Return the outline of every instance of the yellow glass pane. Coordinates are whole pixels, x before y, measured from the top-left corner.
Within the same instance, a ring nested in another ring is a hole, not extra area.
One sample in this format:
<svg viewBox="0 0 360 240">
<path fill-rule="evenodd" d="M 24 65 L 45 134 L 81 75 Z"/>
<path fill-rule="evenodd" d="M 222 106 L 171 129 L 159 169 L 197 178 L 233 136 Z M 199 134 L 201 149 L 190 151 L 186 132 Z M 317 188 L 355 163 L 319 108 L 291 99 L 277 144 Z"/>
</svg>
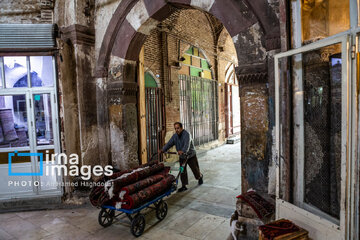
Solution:
<svg viewBox="0 0 360 240">
<path fill-rule="evenodd" d="M 330 36 L 347 30 L 350 28 L 349 5 L 349 0 L 327 0 L 329 1 L 321 0 L 302 0 L 302 9 L 301 13 L 302 23 L 302 35 L 303 41 L 312 41 Z"/>
<path fill-rule="evenodd" d="M 193 48 L 193 55 L 195 56 L 199 56 L 199 49 L 197 48 Z"/>
<path fill-rule="evenodd" d="M 211 71 L 208 71 L 204 70 L 203 73 L 203 78 L 210 79 L 212 79 Z"/>
<path fill-rule="evenodd" d="M 184 64 L 191 65 L 191 56 L 186 54 L 183 56 L 185 59 L 183 62 Z"/>
</svg>

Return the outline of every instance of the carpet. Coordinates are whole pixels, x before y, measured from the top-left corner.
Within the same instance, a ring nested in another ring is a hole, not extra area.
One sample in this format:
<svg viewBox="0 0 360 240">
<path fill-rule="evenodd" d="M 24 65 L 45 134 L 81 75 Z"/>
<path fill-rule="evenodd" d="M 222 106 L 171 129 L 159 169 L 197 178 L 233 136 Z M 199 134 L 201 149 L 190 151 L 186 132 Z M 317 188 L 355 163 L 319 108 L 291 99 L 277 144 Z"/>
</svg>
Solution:
<svg viewBox="0 0 360 240">
<path fill-rule="evenodd" d="M 90 193 L 89 198 L 92 205 L 98 207 L 105 205 L 115 206 L 117 203 L 122 202 L 130 196 L 130 195 L 135 194 L 144 189 L 149 188 L 165 179 L 165 176 L 168 179 L 170 168 L 164 166 L 164 164 L 157 161 L 153 161 L 135 168 L 115 173 L 112 176 L 104 178 L 100 180 L 103 184 L 102 186 L 95 186 Z M 155 196 L 167 186 L 167 182 L 162 182 L 161 186 L 154 188 L 154 193 L 147 191 L 144 194 L 148 196 L 140 199 L 148 199 L 149 195 L 151 197 Z M 135 197 L 135 201 L 134 204 L 129 204 L 132 206 L 137 204 L 141 204 L 141 200 Z"/>
<path fill-rule="evenodd" d="M 285 219 L 281 219 L 279 220 L 265 225 L 259 226 L 260 234 L 261 239 L 268 240 L 272 240 L 276 238 L 277 237 L 291 233 L 297 232 L 301 230 L 300 228 L 290 221 Z"/>
<path fill-rule="evenodd" d="M 255 212 L 260 219 L 264 219 L 264 218 L 269 216 L 275 212 L 275 207 L 273 204 L 266 200 L 254 191 L 250 191 L 245 193 L 238 196 L 236 197 L 247 203 Z"/>
<path fill-rule="evenodd" d="M 133 209 L 139 207 L 143 204 L 147 202 L 164 193 L 170 189 L 175 179 L 176 178 L 172 175 L 167 175 L 161 181 L 135 193 L 127 196 L 121 201 L 116 203 L 116 208 L 131 209 Z"/>
</svg>

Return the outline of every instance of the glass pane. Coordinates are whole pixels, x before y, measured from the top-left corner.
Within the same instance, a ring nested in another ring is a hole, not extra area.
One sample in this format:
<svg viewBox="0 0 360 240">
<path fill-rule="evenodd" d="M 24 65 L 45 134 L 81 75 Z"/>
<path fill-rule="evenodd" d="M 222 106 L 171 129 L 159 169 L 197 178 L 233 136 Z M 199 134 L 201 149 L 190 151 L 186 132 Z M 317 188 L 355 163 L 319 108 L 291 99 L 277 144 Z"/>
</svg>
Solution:
<svg viewBox="0 0 360 240">
<path fill-rule="evenodd" d="M 184 57 L 183 63 L 189 65 L 191 65 L 191 56 L 186 54 L 182 57 Z"/>
<path fill-rule="evenodd" d="M 19 154 L 26 153 L 24 154 L 29 155 L 30 151 L 25 151 L 16 153 L 12 152 L 13 156 L 11 156 L 11 166 L 10 170 L 12 174 L 9 176 L 9 167 L 8 161 L 9 157 L 8 152 L 1 152 L 0 155 L 0 197 L 3 196 L 8 199 L 8 194 L 22 192 L 33 192 L 32 180 L 32 176 L 26 176 L 32 173 L 31 164 L 31 156 L 19 156 Z"/>
<path fill-rule="evenodd" d="M 302 33 L 303 41 L 311 41 L 323 38 L 348 30 L 350 27 L 349 0 L 326 0 L 302 0 Z"/>
<path fill-rule="evenodd" d="M 339 218 L 340 208 L 341 158 L 341 66 L 341 45 L 337 44 L 307 53 L 303 54 L 303 72 L 304 106 L 304 160 L 305 158 L 304 171 L 304 202 L 316 207 L 334 217 Z"/>
<path fill-rule="evenodd" d="M 16 95 L 12 96 L 0 96 L 0 148 L 29 146 L 29 141 L 27 119 L 27 112 L 25 95 Z"/>
<path fill-rule="evenodd" d="M 201 68 L 201 59 L 196 57 L 192 57 L 192 64 L 190 65 L 197 67 L 197 68 Z"/>
<path fill-rule="evenodd" d="M 201 68 L 210 70 L 208 62 L 204 59 L 202 59 L 201 62 Z"/>
<path fill-rule="evenodd" d="M 54 152 L 55 154 L 54 149 L 49 149 L 45 150 L 40 150 L 36 151 L 39 153 L 43 153 L 43 172 L 46 173 L 47 169 L 49 173 L 50 174 L 42 174 L 44 175 L 40 176 L 41 188 L 42 191 L 49 190 L 53 190 L 57 189 L 58 185 L 57 184 L 57 171 L 53 171 L 53 166 L 57 165 L 56 160 L 55 161 L 53 165 L 51 161 Z M 48 156 L 49 162 L 46 162 L 46 156 Z"/>
<path fill-rule="evenodd" d="M 12 164 L 25 163 L 30 163 L 31 161 L 31 157 L 29 156 L 18 156 L 18 154 L 15 154 L 15 155 L 11 157 L 11 162 Z M 9 153 L 7 152 L 0 152 L 0 164 L 8 164 L 9 162 Z M 26 152 L 21 151 L 17 153 L 29 153 L 29 151 L 24 151 Z"/>
<path fill-rule="evenodd" d="M 53 139 L 53 129 L 52 122 L 50 94 L 35 94 L 33 95 L 34 103 L 34 109 L 35 119 L 36 133 L 37 145 L 52 145 L 54 144 Z"/>
<path fill-rule="evenodd" d="M 49 86 L 53 86 L 54 84 L 54 74 L 53 67 L 52 56 L 33 56 L 31 57 L 30 58 L 30 63 L 31 73 L 30 71 L 31 81 L 32 87 Z"/>
<path fill-rule="evenodd" d="M 6 88 L 26 87 L 28 86 L 27 75 L 28 71 L 26 61 L 26 57 L 4 57 L 4 68 L 5 72 Z"/>
</svg>

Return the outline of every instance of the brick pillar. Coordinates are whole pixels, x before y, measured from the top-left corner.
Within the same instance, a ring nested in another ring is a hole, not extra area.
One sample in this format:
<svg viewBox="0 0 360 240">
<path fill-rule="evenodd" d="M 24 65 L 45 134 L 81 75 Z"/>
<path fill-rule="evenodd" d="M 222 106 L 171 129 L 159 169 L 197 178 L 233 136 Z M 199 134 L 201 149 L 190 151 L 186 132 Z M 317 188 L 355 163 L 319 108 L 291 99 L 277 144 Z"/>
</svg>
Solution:
<svg viewBox="0 0 360 240">
<path fill-rule="evenodd" d="M 109 131 L 111 148 L 110 151 L 113 166 L 117 167 L 120 169 L 126 169 L 137 166 L 139 164 L 138 155 L 138 125 L 137 102 L 137 83 L 135 82 L 136 78 L 136 62 L 113 57 L 110 66 L 109 77 L 107 85 L 107 101 L 109 121 Z"/>
</svg>

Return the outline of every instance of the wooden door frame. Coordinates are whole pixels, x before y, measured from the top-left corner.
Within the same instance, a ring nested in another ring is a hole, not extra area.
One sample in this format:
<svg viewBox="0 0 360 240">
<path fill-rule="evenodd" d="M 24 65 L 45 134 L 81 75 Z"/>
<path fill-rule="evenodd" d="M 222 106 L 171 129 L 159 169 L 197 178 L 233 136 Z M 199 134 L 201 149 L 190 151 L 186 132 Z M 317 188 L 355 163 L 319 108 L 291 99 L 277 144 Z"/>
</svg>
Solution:
<svg viewBox="0 0 360 240">
<path fill-rule="evenodd" d="M 146 127 L 146 118 L 145 87 L 145 81 L 144 60 L 144 47 L 142 47 L 139 55 L 138 68 L 138 76 L 137 80 L 139 89 L 138 94 L 138 122 L 139 128 L 138 126 L 139 131 L 138 136 L 139 134 L 139 152 L 138 150 L 139 155 L 140 163 L 143 164 L 147 163 L 147 144 Z"/>
</svg>

